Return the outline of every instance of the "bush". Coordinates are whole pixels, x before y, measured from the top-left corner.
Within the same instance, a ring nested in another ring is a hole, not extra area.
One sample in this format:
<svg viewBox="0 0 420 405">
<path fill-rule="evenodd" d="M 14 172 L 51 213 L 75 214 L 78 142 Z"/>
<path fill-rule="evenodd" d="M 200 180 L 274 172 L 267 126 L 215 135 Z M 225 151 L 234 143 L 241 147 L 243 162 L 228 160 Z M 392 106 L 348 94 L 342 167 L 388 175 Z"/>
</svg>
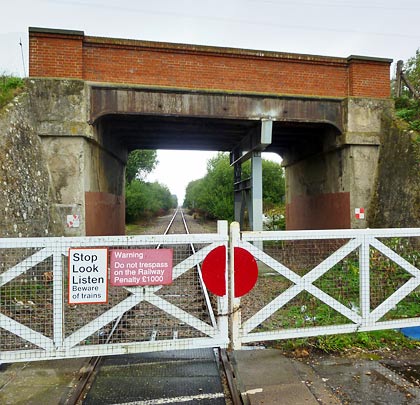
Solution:
<svg viewBox="0 0 420 405">
<path fill-rule="evenodd" d="M 229 155 L 225 153 L 219 153 L 217 156 L 209 160 L 207 164 L 207 174 L 203 178 L 190 182 L 187 187 L 185 199 L 183 205 L 192 212 L 197 212 L 205 217 L 210 218 L 222 219 L 230 221 L 234 221 L 234 200 L 233 169 L 230 165 Z M 279 164 L 267 160 L 263 160 L 262 164 L 263 176 L 263 205 L 264 211 L 273 210 L 280 210 L 283 205 L 285 190 L 283 170 Z M 242 179 L 250 178 L 251 168 L 249 160 L 242 166 Z M 279 217 L 276 226 L 282 228 L 283 224 L 279 223 L 284 219 Z"/>
<path fill-rule="evenodd" d="M 6 75 L 2 74 L 4 75 L 0 75 L 0 108 L 1 108 L 11 101 L 22 89 L 24 86 L 24 81 L 20 78 Z"/>
<path fill-rule="evenodd" d="M 396 114 L 397 116 L 408 123 L 411 129 L 419 131 L 420 129 L 420 100 L 416 99 L 411 99 L 407 97 L 400 97 L 396 99 L 395 98 Z"/>
<path fill-rule="evenodd" d="M 177 203 L 176 197 L 172 195 L 167 187 L 158 183 L 159 182 L 150 183 L 139 180 L 133 180 L 126 186 L 126 222 L 131 223 L 141 219 L 145 219 L 164 214 L 171 208 L 176 207 Z"/>
</svg>

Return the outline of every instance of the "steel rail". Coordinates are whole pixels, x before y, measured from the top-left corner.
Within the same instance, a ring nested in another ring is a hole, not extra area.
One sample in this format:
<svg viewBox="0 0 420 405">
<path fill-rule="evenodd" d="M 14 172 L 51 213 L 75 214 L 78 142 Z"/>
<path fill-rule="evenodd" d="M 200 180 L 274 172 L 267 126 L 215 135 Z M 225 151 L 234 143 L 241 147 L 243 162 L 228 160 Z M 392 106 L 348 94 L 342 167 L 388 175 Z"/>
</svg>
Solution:
<svg viewBox="0 0 420 405">
<path fill-rule="evenodd" d="M 198 264 L 196 265 L 199 277 L 200 285 L 202 289 L 206 303 L 208 309 L 211 322 L 213 327 L 217 327 L 217 324 L 213 309 L 211 304 L 209 295 L 202 276 L 201 266 Z M 182 220 L 187 234 L 190 234 L 186 221 L 182 208 L 180 211 Z M 196 252 L 194 245 L 192 243 L 190 244 L 193 254 L 197 253 Z"/>
<path fill-rule="evenodd" d="M 83 371 L 76 388 L 72 395 L 65 401 L 64 405 L 74 405 L 78 403 L 82 400 L 82 396 L 86 393 L 88 384 L 92 382 L 97 372 L 99 365 L 102 360 L 103 356 L 98 356 L 96 357 L 91 357 L 87 363 L 87 365 L 82 368 Z M 109 342 L 122 319 L 126 313 L 119 316 L 116 320 L 111 331 L 110 332 L 107 337 L 105 344 Z M 178 207 L 172 217 L 168 225 L 163 234 L 166 235 L 169 231 L 179 211 L 179 207 Z M 161 244 L 158 244 L 156 250 L 160 248 Z"/>
<path fill-rule="evenodd" d="M 64 402 L 64 405 L 75 405 L 79 403 L 87 392 L 87 388 L 92 382 L 98 371 L 99 366 L 102 360 L 103 356 L 97 356 L 89 359 L 86 366 L 81 369 L 81 376 L 73 394 Z M 200 284 L 204 295 L 210 318 L 213 328 L 217 325 L 212 306 L 211 307 L 210 298 L 202 277 L 201 267 L 197 265 Z M 181 217 L 185 230 L 188 235 L 190 234 L 182 208 L 177 207 L 167 227 L 164 232 L 164 236 L 168 233 L 173 224 L 178 213 L 181 213 Z M 112 329 L 108 335 L 105 344 L 109 342 L 122 319 L 126 313 L 124 313 L 117 318 Z M 229 389 L 233 398 L 235 396 L 232 390 L 231 384 L 228 384 Z M 196 252 L 194 245 L 190 243 L 191 249 L 194 255 Z M 224 364 L 225 374 L 228 368 Z M 160 244 L 155 248 L 158 249 L 162 245 Z M 235 400 L 234 403 L 236 405 Z"/>
<path fill-rule="evenodd" d="M 171 227 L 178 213 L 179 209 L 179 207 L 177 207 L 174 214 L 173 215 L 168 225 L 163 234 L 164 235 L 166 235 Z M 157 249 L 159 249 L 161 245 L 162 244 L 158 244 L 156 248 Z M 182 213 L 182 210 L 181 211 Z"/>
</svg>

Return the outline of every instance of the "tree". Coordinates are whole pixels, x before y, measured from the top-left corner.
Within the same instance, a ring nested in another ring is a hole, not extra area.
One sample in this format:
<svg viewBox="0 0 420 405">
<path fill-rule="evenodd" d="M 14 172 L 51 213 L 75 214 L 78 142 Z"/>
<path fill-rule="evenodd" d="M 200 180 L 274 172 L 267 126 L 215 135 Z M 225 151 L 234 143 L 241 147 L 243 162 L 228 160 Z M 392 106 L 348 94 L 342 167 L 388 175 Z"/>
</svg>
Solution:
<svg viewBox="0 0 420 405">
<path fill-rule="evenodd" d="M 125 200 L 126 198 L 126 222 L 129 223 L 133 222 L 138 219 L 143 215 L 145 215 L 146 209 L 146 183 L 141 181 L 135 180 L 126 185 Z"/>
<path fill-rule="evenodd" d="M 405 73 L 407 77 L 411 83 L 417 91 L 420 91 L 420 48 L 416 50 L 416 55 L 408 59 L 406 63 L 404 65 L 405 69 Z"/>
<path fill-rule="evenodd" d="M 410 128 L 417 131 L 420 131 L 420 98 L 410 97 L 408 90 L 405 94 L 395 99 L 396 115 L 400 118 L 407 122 Z M 404 72 L 414 90 L 418 93 L 420 92 L 420 49 L 418 49 L 415 56 L 408 59 L 404 66 Z"/>
<path fill-rule="evenodd" d="M 156 150 L 134 150 L 129 154 L 126 166 L 126 181 L 128 185 L 132 180 L 137 179 L 144 179 L 145 175 L 153 171 L 158 163 Z"/>
<path fill-rule="evenodd" d="M 192 210 L 196 210 L 199 207 L 203 205 L 201 199 L 202 193 L 203 195 L 202 189 L 205 185 L 204 182 L 204 178 L 200 179 L 189 182 L 186 188 L 186 192 L 183 204 L 183 206 Z"/>
<path fill-rule="evenodd" d="M 229 155 L 220 152 L 216 157 L 209 159 L 207 166 L 207 172 L 202 190 L 202 202 L 204 211 L 208 213 L 211 217 L 221 219 L 228 219 L 233 220 L 233 169 L 230 165 Z"/>
<path fill-rule="evenodd" d="M 273 161 L 263 160 L 262 164 L 263 182 L 263 206 L 264 212 L 279 206 L 284 203 L 285 195 L 285 186 L 284 171 L 281 166 L 281 165 Z"/>
<path fill-rule="evenodd" d="M 177 197 L 171 194 L 167 186 L 156 182 L 152 183 L 144 181 L 145 175 L 151 172 L 157 166 L 157 152 L 153 150 L 135 150 L 129 154 L 126 169 L 126 222 L 133 222 L 140 219 L 155 216 L 167 212 L 169 209 L 177 206 Z"/>
<path fill-rule="evenodd" d="M 189 183 L 186 189 L 186 194 L 183 206 L 213 218 L 224 219 L 233 221 L 234 215 L 233 167 L 230 166 L 229 154 L 223 153 L 219 153 L 217 156 L 209 160 L 207 164 L 207 174 L 201 179 L 195 180 Z M 284 199 L 284 195 L 285 189 L 283 171 L 280 165 L 274 162 L 263 160 L 262 164 L 263 168 L 263 201 L 264 211 L 281 206 Z M 242 171 L 242 178 L 244 179 L 250 176 L 251 169 L 250 162 L 246 162 L 243 166 Z"/>
<path fill-rule="evenodd" d="M 176 196 L 171 195 L 168 187 L 157 182 L 151 183 L 136 179 L 133 179 L 126 187 L 126 221 L 129 223 L 140 219 L 153 217 L 166 212 L 171 208 L 176 208 L 177 202 Z"/>
</svg>

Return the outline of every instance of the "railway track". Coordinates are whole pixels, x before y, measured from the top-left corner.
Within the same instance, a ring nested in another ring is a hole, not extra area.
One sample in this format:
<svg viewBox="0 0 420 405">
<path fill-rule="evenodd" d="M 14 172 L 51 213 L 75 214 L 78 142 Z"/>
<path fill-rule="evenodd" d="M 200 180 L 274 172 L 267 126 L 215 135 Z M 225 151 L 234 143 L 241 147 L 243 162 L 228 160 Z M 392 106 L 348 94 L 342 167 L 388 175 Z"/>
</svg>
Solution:
<svg viewBox="0 0 420 405">
<path fill-rule="evenodd" d="M 136 403 L 148 405 L 164 403 L 193 403 L 194 399 L 209 400 L 213 403 L 242 404 L 236 388 L 233 374 L 233 370 L 226 352 L 220 349 L 208 349 L 207 353 L 203 351 L 196 352 L 196 358 L 190 358 L 190 353 L 163 354 L 169 356 L 169 361 L 162 360 L 162 353 L 153 353 L 140 355 L 119 357 L 116 363 L 124 363 L 141 364 L 141 368 L 147 368 L 154 363 L 154 358 L 158 359 L 156 367 L 160 369 L 167 367 L 171 364 L 177 363 L 177 372 L 183 374 L 182 367 L 203 369 L 208 369 L 210 361 L 216 371 L 207 379 L 213 381 L 213 386 L 217 385 L 214 376 L 222 387 L 216 394 L 212 386 L 208 393 L 201 392 L 191 396 L 191 385 L 194 381 L 194 375 L 192 375 L 184 394 L 179 395 L 179 391 L 175 390 L 178 394 L 173 397 L 173 402 L 159 402 L 159 399 L 150 400 L 150 392 L 144 392 L 145 396 L 136 398 L 136 402 L 133 402 L 133 395 L 127 401 L 122 398 L 117 402 L 111 398 L 109 402 L 104 402 L 103 396 L 99 399 L 97 394 L 89 394 L 99 390 L 94 387 L 100 379 L 101 371 L 107 368 L 109 363 L 115 364 L 115 358 L 99 357 L 91 358 L 81 371 L 79 381 L 70 398 L 66 401 L 66 405 L 80 404 L 113 403 Z M 216 326 L 216 320 L 213 309 L 212 301 L 202 280 L 200 267 L 196 266 L 194 270 L 194 281 L 188 281 L 196 287 L 185 289 L 174 294 L 174 290 L 166 292 L 164 288 L 161 295 L 177 304 L 193 303 L 202 318 L 212 325 Z M 139 308 L 135 307 L 117 318 L 111 328 L 103 333 L 101 337 L 101 343 L 106 344 L 130 334 L 130 330 L 138 330 L 138 314 Z M 177 208 L 164 229 L 163 234 L 190 234 L 186 217 L 181 209 Z M 167 334 L 170 328 L 173 339 L 177 339 L 182 332 L 172 323 L 168 329 L 164 323 L 161 331 L 156 324 L 148 330 L 149 341 L 153 341 L 160 336 Z M 179 262 L 183 257 L 196 253 L 196 247 L 192 243 L 187 247 L 180 248 L 173 246 L 175 256 Z M 162 387 L 161 397 L 167 397 L 172 389 L 168 387 Z M 159 244 L 155 249 L 168 248 Z M 156 312 L 156 315 L 147 314 L 152 318 L 160 316 Z M 150 376 L 154 375 L 156 371 L 150 369 Z M 146 375 L 142 375 L 143 380 L 149 377 Z M 178 354 L 180 355 L 180 361 L 176 361 Z M 193 402 L 188 402 L 191 397 Z"/>
</svg>

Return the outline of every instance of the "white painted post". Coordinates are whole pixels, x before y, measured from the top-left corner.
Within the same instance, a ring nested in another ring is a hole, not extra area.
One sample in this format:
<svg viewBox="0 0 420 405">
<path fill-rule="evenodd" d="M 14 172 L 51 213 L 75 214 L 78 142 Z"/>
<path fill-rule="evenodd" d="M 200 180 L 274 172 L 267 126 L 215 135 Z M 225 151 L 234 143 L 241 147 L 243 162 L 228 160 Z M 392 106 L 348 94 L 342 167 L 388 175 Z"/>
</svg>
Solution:
<svg viewBox="0 0 420 405">
<path fill-rule="evenodd" d="M 251 160 L 252 170 L 252 184 L 251 189 L 252 199 L 251 208 L 252 212 L 250 220 L 251 222 L 253 231 L 261 231 L 263 227 L 262 217 L 263 213 L 263 197 L 262 174 L 262 162 L 261 151 L 272 142 L 272 138 L 273 122 L 271 118 L 263 118 L 261 122 L 260 147 L 258 151 L 253 151 Z M 262 249 L 262 245 L 258 248 Z"/>
<path fill-rule="evenodd" d="M 363 239 L 363 243 L 360 245 L 359 252 L 359 293 L 360 309 L 362 318 L 363 326 L 366 326 L 366 320 L 369 319 L 370 309 L 370 272 L 369 237 L 365 236 Z"/>
<path fill-rule="evenodd" d="M 240 298 L 235 298 L 234 291 L 235 291 L 234 268 L 234 249 L 238 244 L 240 237 L 240 230 L 239 223 L 233 222 L 230 227 L 230 235 L 229 258 L 229 306 L 230 344 L 230 348 L 233 350 L 240 350 L 241 346 L 240 327 L 241 321 L 240 302 Z"/>
<path fill-rule="evenodd" d="M 217 315 L 218 313 L 217 320 L 218 328 L 220 332 L 222 338 L 229 338 L 229 320 L 227 315 L 229 311 L 229 295 L 228 272 L 229 265 L 228 256 L 228 243 L 225 241 L 226 251 L 225 266 L 226 270 L 225 277 L 226 287 L 226 295 L 223 297 L 217 297 Z M 229 231 L 228 228 L 228 222 L 219 220 L 217 223 L 217 233 L 222 236 L 228 236 Z"/>
<path fill-rule="evenodd" d="M 63 280 L 62 257 L 61 251 L 57 248 L 58 252 L 53 253 L 53 332 L 54 346 L 56 350 L 63 347 L 63 330 L 64 320 L 63 297 Z"/>
<path fill-rule="evenodd" d="M 251 162 L 252 166 L 252 183 L 251 192 L 252 196 L 251 213 L 251 222 L 253 231 L 262 231 L 262 215 L 263 211 L 262 206 L 262 161 L 261 152 L 254 152 L 252 156 Z"/>
<path fill-rule="evenodd" d="M 243 191 L 241 190 L 237 190 L 236 187 L 237 187 L 236 183 L 240 183 L 241 182 L 241 178 L 242 168 L 241 163 L 235 163 L 233 166 L 234 172 L 234 176 L 233 180 L 234 184 L 234 220 L 240 223 L 242 223 L 243 219 Z"/>
</svg>

